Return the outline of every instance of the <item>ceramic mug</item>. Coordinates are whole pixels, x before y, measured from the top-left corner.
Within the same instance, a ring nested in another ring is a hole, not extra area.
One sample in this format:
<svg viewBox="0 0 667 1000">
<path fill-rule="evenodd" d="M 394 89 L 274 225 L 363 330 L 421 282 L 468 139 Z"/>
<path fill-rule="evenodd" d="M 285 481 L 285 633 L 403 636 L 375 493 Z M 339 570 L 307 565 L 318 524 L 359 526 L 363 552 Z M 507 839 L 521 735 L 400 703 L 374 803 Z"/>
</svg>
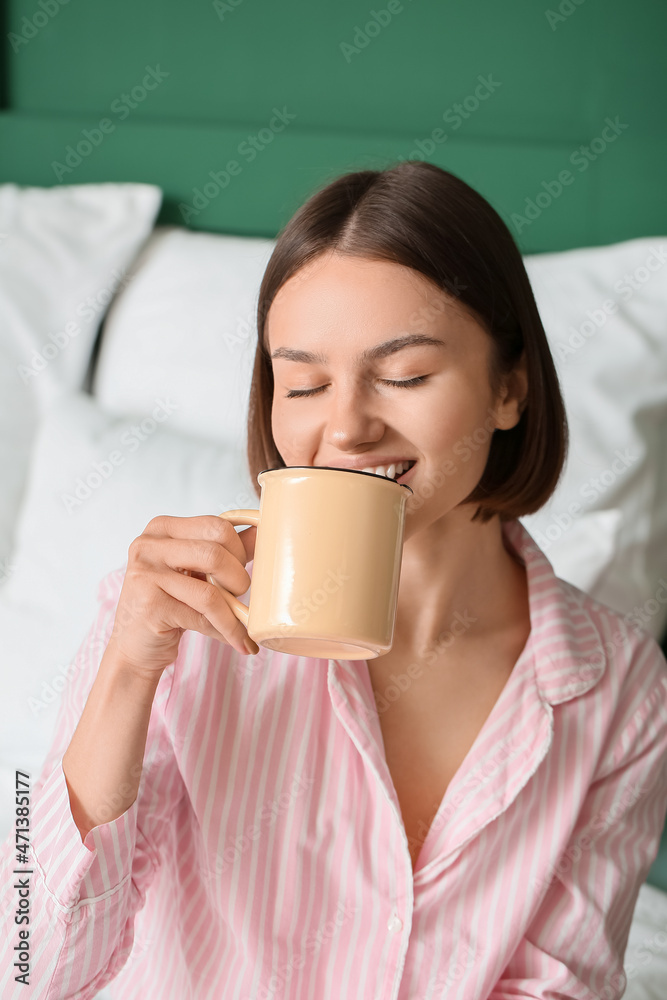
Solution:
<svg viewBox="0 0 667 1000">
<path fill-rule="evenodd" d="M 217 515 L 235 525 L 255 525 L 257 530 L 248 607 L 218 584 L 209 573 L 206 578 L 221 590 L 232 610 L 257 644 L 273 650 L 310 657 L 352 660 L 378 657 L 392 648 L 402 556 L 406 503 L 412 488 L 374 473 L 336 468 L 296 466 L 265 470 L 256 477 L 261 489 L 259 510 L 246 509 L 228 510 Z"/>
</svg>

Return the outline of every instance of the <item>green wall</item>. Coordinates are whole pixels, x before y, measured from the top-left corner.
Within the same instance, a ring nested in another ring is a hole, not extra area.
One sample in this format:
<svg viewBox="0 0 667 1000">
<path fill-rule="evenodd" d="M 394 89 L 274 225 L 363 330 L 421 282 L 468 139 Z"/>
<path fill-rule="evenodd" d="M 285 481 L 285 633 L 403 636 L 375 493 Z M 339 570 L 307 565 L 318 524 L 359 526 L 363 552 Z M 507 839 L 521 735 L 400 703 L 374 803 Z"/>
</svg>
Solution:
<svg viewBox="0 0 667 1000">
<path fill-rule="evenodd" d="M 161 184 L 167 195 L 162 219 L 211 230 L 273 236 L 311 190 L 340 172 L 367 167 L 380 168 L 413 152 L 457 173 L 485 194 L 505 217 L 525 253 L 666 233 L 667 201 L 664 196 L 666 138 L 661 103 L 667 84 L 663 50 L 667 32 L 667 4 L 644 0 L 630 7 L 619 0 L 560 0 L 559 4 L 532 0 L 382 0 L 374 5 L 344 0 L 320 3 L 309 0 L 218 0 L 214 2 L 71 0 L 13 0 L 4 5 L 4 111 L 0 116 L 0 181 L 42 185 L 109 180 L 143 180 Z M 276 107 L 294 116 L 281 130 L 269 128 Z M 601 138 L 607 117 L 619 124 L 609 143 Z M 90 153 L 66 160 L 67 148 L 83 143 Z M 213 182 L 230 161 L 237 162 L 237 173 Z M 589 159 L 576 151 L 597 139 Z M 143 88 L 149 66 L 160 79 Z M 571 181 L 558 190 L 561 171 L 569 170 Z M 525 204 L 540 194 L 530 221 Z M 247 138 L 260 135 L 254 159 Z"/>
</svg>

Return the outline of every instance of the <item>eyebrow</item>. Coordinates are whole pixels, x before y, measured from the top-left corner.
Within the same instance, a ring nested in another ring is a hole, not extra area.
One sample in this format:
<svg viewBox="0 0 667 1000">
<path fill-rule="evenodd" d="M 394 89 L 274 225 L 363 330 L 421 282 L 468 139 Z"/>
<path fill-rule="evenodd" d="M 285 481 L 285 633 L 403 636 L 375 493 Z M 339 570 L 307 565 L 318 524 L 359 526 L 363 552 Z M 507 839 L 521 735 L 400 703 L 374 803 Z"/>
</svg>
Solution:
<svg viewBox="0 0 667 1000">
<path fill-rule="evenodd" d="M 363 363 L 370 360 L 374 360 L 388 356 L 410 346 L 421 345 L 429 345 L 441 347 L 447 347 L 444 342 L 436 338 L 421 334 L 412 334 L 391 339 L 361 352 L 358 360 Z M 327 364 L 328 358 L 322 352 L 315 353 L 304 350 L 280 347 L 271 354 L 271 358 L 278 358 L 305 363 L 316 363 Z"/>
</svg>

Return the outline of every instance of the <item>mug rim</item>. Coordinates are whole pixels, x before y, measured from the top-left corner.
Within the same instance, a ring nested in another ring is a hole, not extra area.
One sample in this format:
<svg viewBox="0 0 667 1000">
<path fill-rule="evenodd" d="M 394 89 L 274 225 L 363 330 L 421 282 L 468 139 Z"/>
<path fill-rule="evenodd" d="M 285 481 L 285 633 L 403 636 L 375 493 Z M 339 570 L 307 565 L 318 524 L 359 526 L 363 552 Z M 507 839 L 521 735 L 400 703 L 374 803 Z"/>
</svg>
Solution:
<svg viewBox="0 0 667 1000">
<path fill-rule="evenodd" d="M 263 470 L 256 476 L 259 483 L 259 477 L 268 472 L 274 472 L 286 470 L 291 470 L 306 469 L 310 471 L 315 470 L 327 470 L 372 476 L 377 479 L 383 479 L 408 490 L 414 495 L 412 488 L 406 483 L 400 483 L 388 476 L 381 476 L 375 473 L 352 469 L 347 469 L 339 467 L 319 466 L 279 466 L 281 467 L 268 468 Z"/>
</svg>

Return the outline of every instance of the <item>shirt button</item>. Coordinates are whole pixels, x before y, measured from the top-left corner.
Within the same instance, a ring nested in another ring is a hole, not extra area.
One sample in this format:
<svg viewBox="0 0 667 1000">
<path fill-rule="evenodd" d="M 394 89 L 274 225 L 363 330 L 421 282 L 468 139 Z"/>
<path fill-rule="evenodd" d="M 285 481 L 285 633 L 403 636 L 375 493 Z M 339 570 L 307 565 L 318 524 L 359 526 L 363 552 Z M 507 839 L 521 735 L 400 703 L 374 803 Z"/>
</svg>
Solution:
<svg viewBox="0 0 667 1000">
<path fill-rule="evenodd" d="M 394 915 L 391 918 L 388 923 L 388 927 L 389 931 L 394 932 L 398 932 L 402 929 L 403 923 L 399 917 Z"/>
</svg>

